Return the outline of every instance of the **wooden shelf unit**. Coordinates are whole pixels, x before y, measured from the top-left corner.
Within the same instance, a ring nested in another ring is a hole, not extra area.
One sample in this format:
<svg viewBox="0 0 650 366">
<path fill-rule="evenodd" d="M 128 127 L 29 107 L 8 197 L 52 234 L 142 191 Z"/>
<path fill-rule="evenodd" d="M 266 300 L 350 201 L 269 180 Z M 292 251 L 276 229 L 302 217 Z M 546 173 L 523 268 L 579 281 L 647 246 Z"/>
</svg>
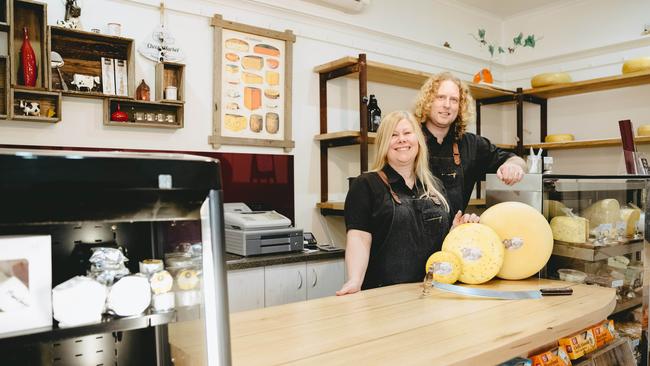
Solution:
<svg viewBox="0 0 650 366">
<path fill-rule="evenodd" d="M 640 72 L 598 78 L 589 80 L 579 81 L 558 85 L 523 90 L 524 95 L 533 95 L 537 97 L 549 99 L 559 97 L 614 89 L 649 84 L 650 82 L 650 71 L 638 71 Z"/>
<path fill-rule="evenodd" d="M 134 127 L 150 127 L 172 129 L 178 129 L 183 128 L 184 124 L 183 118 L 184 114 L 184 107 L 183 103 L 166 103 L 151 101 L 141 101 L 132 99 L 116 98 L 107 98 L 104 102 L 104 126 L 111 126 Z M 110 120 L 111 113 L 115 112 L 118 104 L 120 105 L 120 110 L 126 112 L 129 117 L 129 121 L 121 122 Z M 169 115 L 174 115 L 174 122 L 161 122 L 157 120 L 158 115 L 162 115 L 164 119 Z M 140 121 L 136 121 L 135 112 L 143 113 L 145 119 Z M 153 114 L 154 121 L 146 121 L 146 114 Z"/>
<path fill-rule="evenodd" d="M 53 92 L 44 90 L 26 89 L 12 89 L 10 95 L 9 113 L 9 118 L 13 120 L 20 121 L 54 123 L 61 121 L 61 94 L 57 92 Z M 40 109 L 40 116 L 25 115 L 21 109 L 19 104 L 22 99 L 29 102 L 38 102 Z M 54 109 L 54 115 L 48 118 L 47 114 L 49 109 Z"/>
<path fill-rule="evenodd" d="M 524 144 L 525 149 L 531 148 L 542 148 L 547 151 L 552 150 L 573 149 L 606 147 L 623 145 L 622 144 L 620 137 L 619 138 L 584 140 L 561 142 Z M 650 136 L 638 136 L 634 138 L 636 144 L 646 144 L 650 143 Z"/>
<path fill-rule="evenodd" d="M 164 102 L 181 102 L 185 100 L 184 86 L 185 84 L 185 65 L 179 63 L 165 62 L 156 64 L 155 73 L 155 96 L 157 101 Z M 175 86 L 177 89 L 177 99 L 166 99 L 165 90 L 169 86 Z"/>
<path fill-rule="evenodd" d="M 50 58 L 48 45 L 47 22 L 47 4 L 29 0 L 14 0 L 9 1 L 10 7 L 10 13 L 13 18 L 10 23 L 9 38 L 9 53 L 11 56 L 10 64 L 11 70 L 10 83 L 11 87 L 30 88 L 22 84 L 21 77 L 19 77 L 20 64 L 20 51 L 23 41 L 23 28 L 27 27 L 30 44 L 35 52 L 37 73 L 35 89 L 44 89 L 48 88 Z"/>
</svg>

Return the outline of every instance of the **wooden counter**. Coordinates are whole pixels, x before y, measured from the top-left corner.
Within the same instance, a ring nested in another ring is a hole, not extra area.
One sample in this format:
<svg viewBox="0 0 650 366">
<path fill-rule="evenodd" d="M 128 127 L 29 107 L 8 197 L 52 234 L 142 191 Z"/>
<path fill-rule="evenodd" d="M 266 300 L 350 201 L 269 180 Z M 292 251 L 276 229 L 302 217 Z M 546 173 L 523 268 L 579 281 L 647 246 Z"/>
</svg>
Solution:
<svg viewBox="0 0 650 366">
<path fill-rule="evenodd" d="M 299 365 L 408 365 L 412 364 L 441 365 L 494 365 L 584 328 L 606 318 L 615 307 L 615 293 L 613 289 L 573 284 L 574 294 L 570 296 L 546 297 L 536 300 L 501 300 L 464 297 L 433 289 L 428 296 L 422 297 L 421 284 L 404 284 L 360 292 L 356 294 L 339 297 L 332 297 L 231 314 L 231 332 L 233 365 L 275 365 L 289 363 Z M 526 290 L 568 285 L 559 281 L 530 279 L 523 281 L 493 281 L 481 287 L 514 290 Z"/>
</svg>

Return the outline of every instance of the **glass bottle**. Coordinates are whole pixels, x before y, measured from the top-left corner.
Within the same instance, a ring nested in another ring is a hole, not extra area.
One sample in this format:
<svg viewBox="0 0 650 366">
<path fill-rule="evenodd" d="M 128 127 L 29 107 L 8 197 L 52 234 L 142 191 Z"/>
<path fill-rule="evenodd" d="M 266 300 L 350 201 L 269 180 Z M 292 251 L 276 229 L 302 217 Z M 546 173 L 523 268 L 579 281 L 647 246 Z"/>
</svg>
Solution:
<svg viewBox="0 0 650 366">
<path fill-rule="evenodd" d="M 28 28 L 24 26 L 23 31 L 23 41 L 20 52 L 20 63 L 21 69 L 19 73 L 23 85 L 33 87 L 36 85 L 36 59 L 34 51 L 30 43 L 28 32 Z"/>
<path fill-rule="evenodd" d="M 376 132 L 379 126 L 381 119 L 381 111 L 377 104 L 377 100 L 375 96 L 371 94 L 369 100 L 367 108 L 368 108 L 367 116 L 368 118 L 367 124 L 369 132 Z"/>
</svg>

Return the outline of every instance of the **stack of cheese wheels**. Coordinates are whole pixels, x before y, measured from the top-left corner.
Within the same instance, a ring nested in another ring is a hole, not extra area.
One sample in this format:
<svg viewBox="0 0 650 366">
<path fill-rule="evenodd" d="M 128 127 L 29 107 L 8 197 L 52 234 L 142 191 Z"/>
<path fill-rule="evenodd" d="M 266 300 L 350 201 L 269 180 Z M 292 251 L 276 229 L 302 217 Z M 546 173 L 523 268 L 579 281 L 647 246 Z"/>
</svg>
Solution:
<svg viewBox="0 0 650 366">
<path fill-rule="evenodd" d="M 539 74 L 534 76 L 531 80 L 531 85 L 533 88 L 537 88 L 541 87 L 554 85 L 566 83 L 570 83 L 572 80 L 569 74 L 565 73 L 545 73 Z"/>
<path fill-rule="evenodd" d="M 499 271 L 503 263 L 504 257 L 504 247 L 499 237 L 495 231 L 489 227 L 485 225 L 477 223 L 467 223 L 459 226 L 452 230 L 447 236 L 443 242 L 442 251 L 452 253 L 457 256 L 461 263 L 461 271 L 458 279 L 462 282 L 468 284 L 479 284 L 487 282 L 495 276 Z"/>
<path fill-rule="evenodd" d="M 622 67 L 622 73 L 624 74 L 642 71 L 650 69 L 650 57 L 640 57 L 638 58 L 632 59 L 625 61 Z"/>
<path fill-rule="evenodd" d="M 527 278 L 541 270 L 550 258 L 553 247 L 553 235 L 549 224 L 543 215 L 531 206 L 520 202 L 503 202 L 490 207 L 480 217 L 481 223 L 493 229 L 501 239 L 505 250 L 503 264 L 497 274 L 501 279 L 515 280 Z"/>
<path fill-rule="evenodd" d="M 425 267 L 425 273 L 431 272 L 433 280 L 442 283 L 452 284 L 456 282 L 460 276 L 462 265 L 459 259 L 455 254 L 450 252 L 438 251 L 431 255 L 427 261 Z"/>
</svg>

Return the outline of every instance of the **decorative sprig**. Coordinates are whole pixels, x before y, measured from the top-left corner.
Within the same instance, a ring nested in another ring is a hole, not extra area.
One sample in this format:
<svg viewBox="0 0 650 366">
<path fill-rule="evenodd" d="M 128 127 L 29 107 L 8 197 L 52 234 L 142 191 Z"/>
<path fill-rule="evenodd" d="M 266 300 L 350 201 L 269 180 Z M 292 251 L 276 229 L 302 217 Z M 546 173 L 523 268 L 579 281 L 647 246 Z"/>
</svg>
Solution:
<svg viewBox="0 0 650 366">
<path fill-rule="evenodd" d="M 536 38 L 534 34 L 530 34 L 525 39 L 522 32 L 513 38 L 513 44 L 505 49 L 500 45 L 499 45 L 494 42 L 489 42 L 486 38 L 486 33 L 485 29 L 478 29 L 478 37 L 474 34 L 470 34 L 474 39 L 480 43 L 481 47 L 486 46 L 491 56 L 491 58 L 494 57 L 495 53 L 500 54 L 506 53 L 506 49 L 509 54 L 513 54 L 518 47 L 529 47 L 534 48 L 537 42 L 541 40 L 543 37 Z"/>
</svg>

